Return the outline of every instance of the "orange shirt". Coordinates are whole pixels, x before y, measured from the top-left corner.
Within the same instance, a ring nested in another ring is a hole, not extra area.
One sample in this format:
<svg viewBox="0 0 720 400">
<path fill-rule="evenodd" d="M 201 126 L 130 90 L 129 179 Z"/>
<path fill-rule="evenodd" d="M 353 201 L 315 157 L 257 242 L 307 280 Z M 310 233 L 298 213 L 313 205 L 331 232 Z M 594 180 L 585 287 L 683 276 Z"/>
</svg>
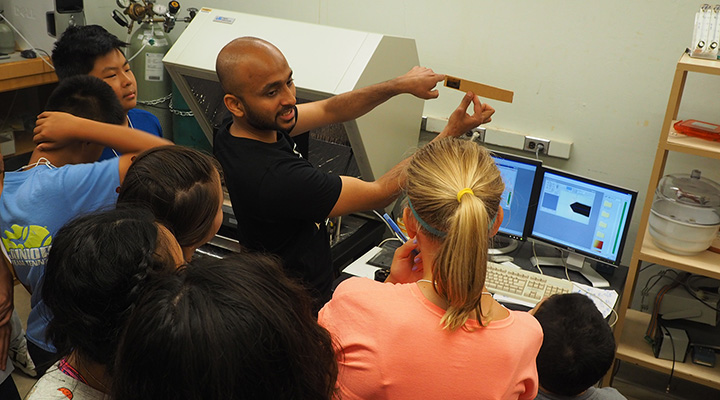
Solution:
<svg viewBox="0 0 720 400">
<path fill-rule="evenodd" d="M 533 399 L 539 390 L 535 359 L 543 340 L 542 329 L 534 317 L 524 312 L 511 311 L 509 317 L 482 327 L 474 320 L 468 322 L 469 327 L 476 329 L 471 332 L 461 328 L 453 332 L 442 329 L 439 322 L 445 311 L 432 303 L 423 296 L 416 284 L 386 284 L 363 278 L 352 278 L 340 283 L 332 298 L 319 313 L 319 323 L 330 331 L 340 350 L 338 357 L 340 369 L 338 382 L 341 398 L 349 399 Z"/>
</svg>

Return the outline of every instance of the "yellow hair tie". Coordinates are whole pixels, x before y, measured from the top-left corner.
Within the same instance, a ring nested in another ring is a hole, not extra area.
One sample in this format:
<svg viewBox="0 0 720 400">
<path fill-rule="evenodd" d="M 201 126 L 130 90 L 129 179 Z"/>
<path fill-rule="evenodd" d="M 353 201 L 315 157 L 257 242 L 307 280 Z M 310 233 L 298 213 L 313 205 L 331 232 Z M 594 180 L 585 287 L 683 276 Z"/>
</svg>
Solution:
<svg viewBox="0 0 720 400">
<path fill-rule="evenodd" d="M 457 193 L 457 199 L 460 204 L 461 200 L 461 199 L 463 195 L 468 194 L 474 195 L 474 193 L 472 189 L 468 188 L 465 188 L 463 189 Z"/>
</svg>

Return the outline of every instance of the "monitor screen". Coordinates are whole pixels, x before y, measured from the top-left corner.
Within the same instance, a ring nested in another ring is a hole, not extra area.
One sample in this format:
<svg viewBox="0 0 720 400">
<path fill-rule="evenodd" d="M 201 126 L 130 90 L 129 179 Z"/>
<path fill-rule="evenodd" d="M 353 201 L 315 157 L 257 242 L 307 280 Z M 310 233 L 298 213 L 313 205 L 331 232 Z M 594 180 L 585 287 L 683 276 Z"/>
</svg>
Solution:
<svg viewBox="0 0 720 400">
<path fill-rule="evenodd" d="M 501 203 L 504 213 L 504 218 L 499 230 L 499 234 L 518 240 L 522 240 L 528 236 L 531 223 L 531 217 L 537 204 L 537 190 L 534 190 L 534 186 L 539 184 L 542 161 L 497 152 L 493 152 L 492 156 L 501 174 L 505 187 L 502 197 Z"/>
<path fill-rule="evenodd" d="M 531 237 L 549 243 L 558 247 L 576 252 L 610 264 L 619 265 L 637 192 L 556 170 L 544 169 L 541 181 L 539 202 L 531 231 Z"/>
</svg>

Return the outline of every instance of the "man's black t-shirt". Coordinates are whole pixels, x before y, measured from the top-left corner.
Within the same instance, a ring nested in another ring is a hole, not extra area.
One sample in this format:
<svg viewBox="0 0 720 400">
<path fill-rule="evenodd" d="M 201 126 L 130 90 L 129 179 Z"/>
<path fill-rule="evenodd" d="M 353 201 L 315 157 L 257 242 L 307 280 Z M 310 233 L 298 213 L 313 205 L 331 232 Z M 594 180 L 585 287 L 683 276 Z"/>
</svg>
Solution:
<svg viewBox="0 0 720 400">
<path fill-rule="evenodd" d="M 281 256 L 289 275 L 302 279 L 310 289 L 314 298 L 321 302 L 329 299 L 333 276 L 331 255 L 325 220 L 338 200 L 342 186 L 340 177 L 322 172 L 315 168 L 295 150 L 295 144 L 286 132 L 278 131 L 276 143 L 266 143 L 251 139 L 234 137 L 228 132 L 232 121 L 226 121 L 214 138 L 214 152 L 223 169 L 225 180 L 237 221 L 239 242 L 246 247 L 255 250 L 265 251 Z"/>
</svg>

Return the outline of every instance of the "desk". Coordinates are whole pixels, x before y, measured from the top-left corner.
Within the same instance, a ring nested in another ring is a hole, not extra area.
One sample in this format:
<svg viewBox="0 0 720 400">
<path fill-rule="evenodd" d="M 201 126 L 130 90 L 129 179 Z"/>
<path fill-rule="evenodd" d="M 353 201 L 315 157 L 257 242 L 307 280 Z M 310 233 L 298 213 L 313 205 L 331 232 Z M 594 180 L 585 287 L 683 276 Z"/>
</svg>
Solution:
<svg viewBox="0 0 720 400">
<path fill-rule="evenodd" d="M 6 60 L 0 60 L 0 92 L 3 92 L 31 87 L 57 82 L 58 79 L 53 69 L 48 66 L 41 58 L 29 59 L 23 59 L 18 51 L 10 55 L 11 58 Z"/>
<path fill-rule="evenodd" d="M 607 289 L 612 289 L 622 294 L 625 281 L 628 271 L 628 267 L 624 266 L 615 267 L 604 264 L 598 264 L 594 266 L 599 274 L 607 280 L 610 285 Z M 522 268 L 532 271 L 539 272 L 530 264 L 530 259 L 533 255 L 532 243 L 524 242 L 514 251 L 508 254 L 514 258 L 513 262 Z M 556 248 L 537 243 L 535 246 L 538 257 L 557 257 L 560 252 Z M 542 271 L 546 275 L 565 279 L 565 271 L 563 267 L 542 267 Z M 574 282 L 591 285 L 578 271 L 568 270 L 569 278 Z"/>
<path fill-rule="evenodd" d="M 367 261 L 380 251 L 380 247 L 374 247 L 345 268 L 342 272 L 351 276 L 361 276 L 373 279 L 375 271 L 380 268 L 374 266 L 368 265 Z M 616 268 L 608 266 L 598 271 L 610 284 L 610 288 L 621 294 L 629 268 L 622 266 Z M 532 265 L 529 259 L 533 256 L 531 244 L 525 242 L 509 255 L 513 257 L 513 263 L 522 268 L 534 272 L 539 272 Z M 542 272 L 546 275 L 564 279 L 566 278 L 564 268 L 552 267 L 544 267 Z M 536 244 L 536 251 L 539 256 L 557 256 L 558 251 L 553 248 L 547 246 Z M 570 270 L 568 271 L 571 281 L 589 285 L 589 282 L 581 275 L 577 271 Z"/>
<path fill-rule="evenodd" d="M 366 262 L 381 250 L 379 247 L 375 247 L 356 260 L 343 270 L 343 273 L 336 283 L 353 276 L 359 276 L 374 279 L 374 272 L 380 268 L 369 265 Z M 609 289 L 613 289 L 618 293 L 622 293 L 623 286 L 627 275 L 628 267 L 621 266 L 617 268 L 607 267 L 598 271 L 603 277 L 609 281 L 610 285 Z M 513 263 L 519 267 L 534 272 L 539 272 L 530 264 L 530 259 L 533 255 L 532 244 L 528 243 L 524 243 L 511 253 L 509 255 L 513 257 Z M 536 244 L 536 251 L 538 256 L 558 256 L 558 250 L 544 245 Z M 552 267 L 543 267 L 543 274 L 559 278 L 566 279 L 564 268 Z M 590 284 L 581 274 L 575 271 L 569 270 L 568 274 L 570 277 L 571 281 L 588 285 Z"/>
</svg>

